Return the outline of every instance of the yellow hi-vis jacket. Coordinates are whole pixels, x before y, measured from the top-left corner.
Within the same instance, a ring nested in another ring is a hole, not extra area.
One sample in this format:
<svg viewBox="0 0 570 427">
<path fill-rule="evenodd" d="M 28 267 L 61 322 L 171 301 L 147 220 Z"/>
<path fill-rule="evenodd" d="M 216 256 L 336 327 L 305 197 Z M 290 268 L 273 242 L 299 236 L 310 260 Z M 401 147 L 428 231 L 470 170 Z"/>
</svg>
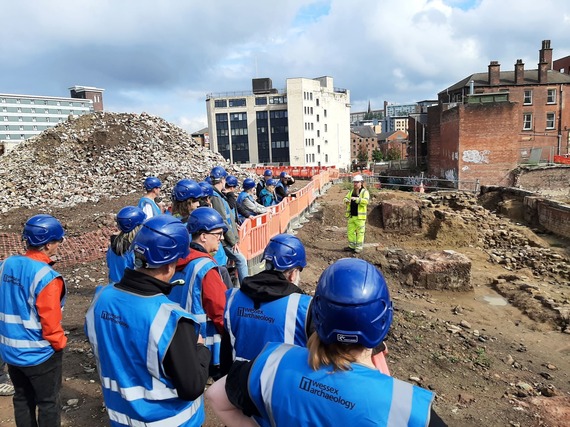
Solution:
<svg viewBox="0 0 570 427">
<path fill-rule="evenodd" d="M 357 203 L 358 205 L 358 219 L 366 219 L 367 210 L 367 206 L 369 202 L 370 195 L 367 189 L 362 188 L 358 197 Z M 351 215 L 351 210 L 350 208 L 353 189 L 348 192 L 349 193 L 345 196 L 344 201 L 346 205 L 346 211 L 345 215 L 348 219 Z"/>
</svg>

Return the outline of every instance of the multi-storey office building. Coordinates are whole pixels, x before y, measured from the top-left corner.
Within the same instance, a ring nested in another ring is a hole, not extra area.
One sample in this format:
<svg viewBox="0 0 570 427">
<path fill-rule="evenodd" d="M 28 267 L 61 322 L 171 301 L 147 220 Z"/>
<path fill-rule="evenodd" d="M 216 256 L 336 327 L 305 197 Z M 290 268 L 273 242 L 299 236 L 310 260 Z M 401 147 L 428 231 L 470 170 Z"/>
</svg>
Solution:
<svg viewBox="0 0 570 427">
<path fill-rule="evenodd" d="M 346 169 L 350 164 L 350 95 L 348 90 L 335 88 L 331 77 L 314 78 L 287 78 L 285 90 L 273 89 L 271 79 L 252 79 L 253 92 L 238 92 L 219 94 L 209 94 L 206 100 L 211 149 L 218 152 L 233 163 L 269 164 L 299 166 L 335 166 Z"/>
<path fill-rule="evenodd" d="M 72 96 L 68 98 L 62 97 L 28 95 L 10 94 L 0 94 L 0 142 L 4 151 L 8 151 L 14 147 L 20 142 L 64 121 L 71 115 L 82 115 L 95 111 L 102 110 L 102 89 L 80 86 L 75 86 L 70 89 Z"/>
</svg>

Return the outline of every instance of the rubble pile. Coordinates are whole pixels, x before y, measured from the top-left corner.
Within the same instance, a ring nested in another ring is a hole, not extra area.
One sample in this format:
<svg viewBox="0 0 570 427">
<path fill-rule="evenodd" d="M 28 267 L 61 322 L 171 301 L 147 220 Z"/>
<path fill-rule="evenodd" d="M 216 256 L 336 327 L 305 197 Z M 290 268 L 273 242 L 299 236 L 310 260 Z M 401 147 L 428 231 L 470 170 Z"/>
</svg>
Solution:
<svg viewBox="0 0 570 427">
<path fill-rule="evenodd" d="M 45 131 L 39 135 L 23 142 L 5 156 L 0 157 L 0 185 L 3 190 L 0 196 L 0 213 L 23 207 L 69 208 L 85 202 L 96 202 L 103 198 L 112 198 L 135 192 L 141 192 L 144 178 L 151 175 L 159 176 L 168 192 L 179 178 L 187 177 L 201 181 L 215 165 L 223 165 L 230 173 L 242 178 L 247 174 L 237 166 L 229 166 L 222 156 L 200 146 L 188 133 L 160 118 L 143 113 L 137 114 L 99 112 L 78 117 L 70 117 L 67 121 Z"/>
<path fill-rule="evenodd" d="M 566 258 L 548 247 L 538 237 L 522 226 L 517 226 L 509 220 L 498 216 L 492 212 L 477 204 L 477 200 L 475 196 L 469 193 L 456 192 L 452 193 L 444 192 L 442 193 L 432 193 L 422 200 L 423 208 L 430 208 L 435 210 L 435 216 L 447 220 L 452 218 L 478 230 L 478 241 L 471 244 L 482 248 L 489 254 L 490 260 L 494 263 L 503 265 L 506 270 L 513 271 L 528 267 L 537 276 L 552 275 L 559 275 L 565 279 L 570 279 L 570 264 Z"/>
</svg>

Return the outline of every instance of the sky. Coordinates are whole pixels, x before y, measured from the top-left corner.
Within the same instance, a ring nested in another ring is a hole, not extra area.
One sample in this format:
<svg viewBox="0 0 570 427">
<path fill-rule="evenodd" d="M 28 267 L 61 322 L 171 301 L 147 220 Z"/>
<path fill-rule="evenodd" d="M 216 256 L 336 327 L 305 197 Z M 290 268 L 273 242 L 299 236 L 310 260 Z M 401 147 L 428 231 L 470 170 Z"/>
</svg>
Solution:
<svg viewBox="0 0 570 427">
<path fill-rule="evenodd" d="M 526 69 L 536 69 L 542 40 L 550 40 L 554 59 L 570 56 L 570 0 L 240 0 L 0 0 L 2 15 L 0 30 L 0 93 L 68 97 L 71 85 L 93 86 L 105 89 L 103 97 L 105 110 L 114 112 L 147 113 L 161 117 L 191 132 L 207 127 L 206 94 L 234 91 L 251 91 L 251 78 L 270 77 L 276 89 L 285 89 L 287 78 L 332 76 L 336 87 L 351 90 L 351 111 L 366 111 L 369 101 L 372 109 L 382 109 L 384 101 L 401 104 L 436 98 L 438 92 L 473 73 L 486 71 L 490 60 L 498 60 L 503 71 L 513 71 L 516 59 L 522 59 Z"/>
</svg>

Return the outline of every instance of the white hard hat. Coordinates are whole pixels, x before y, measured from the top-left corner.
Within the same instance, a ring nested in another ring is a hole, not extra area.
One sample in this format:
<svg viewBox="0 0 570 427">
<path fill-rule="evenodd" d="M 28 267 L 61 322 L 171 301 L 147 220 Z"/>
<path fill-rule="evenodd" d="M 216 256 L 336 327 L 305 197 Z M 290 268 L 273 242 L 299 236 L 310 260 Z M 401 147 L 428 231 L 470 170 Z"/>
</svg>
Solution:
<svg viewBox="0 0 570 427">
<path fill-rule="evenodd" d="M 354 176 L 352 180 L 354 182 L 363 182 L 364 180 L 362 175 L 358 174 Z"/>
</svg>

